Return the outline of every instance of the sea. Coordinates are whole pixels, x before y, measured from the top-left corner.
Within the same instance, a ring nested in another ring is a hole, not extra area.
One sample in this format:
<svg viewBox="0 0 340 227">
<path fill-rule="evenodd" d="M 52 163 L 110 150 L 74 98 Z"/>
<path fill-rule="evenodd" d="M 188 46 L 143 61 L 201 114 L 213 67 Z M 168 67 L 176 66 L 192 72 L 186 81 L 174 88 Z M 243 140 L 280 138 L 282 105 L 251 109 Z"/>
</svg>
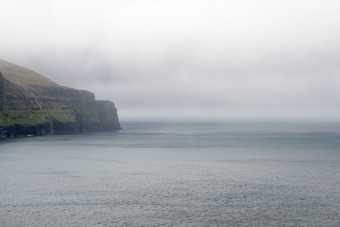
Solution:
<svg viewBox="0 0 340 227">
<path fill-rule="evenodd" d="M 127 121 L 122 123 L 122 129 L 117 131 L 83 133 L 79 134 L 38 136 L 32 137 L 4 139 L 0 140 L 0 227 L 11 226 L 340 226 L 340 121 L 257 121 L 235 120 L 220 122 L 157 121 L 151 122 Z"/>
</svg>

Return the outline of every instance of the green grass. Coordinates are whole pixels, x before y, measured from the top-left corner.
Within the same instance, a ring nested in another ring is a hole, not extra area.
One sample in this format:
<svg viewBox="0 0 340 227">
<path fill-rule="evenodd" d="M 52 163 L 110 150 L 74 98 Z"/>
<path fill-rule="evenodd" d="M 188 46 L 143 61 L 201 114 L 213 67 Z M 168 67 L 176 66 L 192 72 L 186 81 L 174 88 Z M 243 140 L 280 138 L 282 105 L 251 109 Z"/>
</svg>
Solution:
<svg viewBox="0 0 340 227">
<path fill-rule="evenodd" d="M 52 108 L 48 109 L 44 109 L 45 112 L 54 119 L 58 121 L 63 123 L 72 122 L 76 121 L 75 116 L 75 115 L 74 111 L 70 109 L 68 110 L 56 108 Z"/>
<path fill-rule="evenodd" d="M 1 112 L 0 113 L 0 125 L 3 126 L 7 126 L 15 124 L 28 125 L 35 125 L 37 124 L 46 122 L 45 116 L 41 113 L 37 113 L 31 114 L 27 117 L 21 118 L 10 118 L 3 114 L 5 113 Z"/>
<path fill-rule="evenodd" d="M 26 68 L 10 63 L 0 59 L 0 71 L 6 79 L 16 84 L 23 86 L 33 85 L 48 86 L 59 86 L 58 84 L 39 74 Z"/>
<path fill-rule="evenodd" d="M 99 120 L 98 113 L 93 110 L 89 108 L 85 105 L 83 105 L 75 107 L 76 111 L 79 111 L 77 112 L 81 113 L 82 117 L 83 120 L 88 122 L 91 123 L 97 123 L 101 122 Z"/>
</svg>

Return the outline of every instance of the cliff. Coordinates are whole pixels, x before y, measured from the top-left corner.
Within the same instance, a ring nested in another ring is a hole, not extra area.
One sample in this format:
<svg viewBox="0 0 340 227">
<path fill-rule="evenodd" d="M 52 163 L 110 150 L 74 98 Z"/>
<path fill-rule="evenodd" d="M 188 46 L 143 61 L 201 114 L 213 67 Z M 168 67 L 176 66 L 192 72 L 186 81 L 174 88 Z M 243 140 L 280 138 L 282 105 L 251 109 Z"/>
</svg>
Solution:
<svg viewBox="0 0 340 227">
<path fill-rule="evenodd" d="M 10 137 L 32 135 L 57 134 L 78 132 L 120 129 L 120 125 L 116 109 L 113 102 L 96 100 L 94 94 L 88 91 L 74 89 L 59 85 L 45 77 L 30 70 L 2 60 L 0 60 L 0 137 Z"/>
</svg>

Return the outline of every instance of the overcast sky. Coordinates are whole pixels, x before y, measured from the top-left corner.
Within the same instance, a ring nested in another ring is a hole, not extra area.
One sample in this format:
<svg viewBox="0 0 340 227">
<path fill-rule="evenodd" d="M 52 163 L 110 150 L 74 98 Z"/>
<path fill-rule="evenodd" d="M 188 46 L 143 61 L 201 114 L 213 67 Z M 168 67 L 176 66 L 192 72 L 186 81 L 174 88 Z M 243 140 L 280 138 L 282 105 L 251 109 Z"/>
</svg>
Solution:
<svg viewBox="0 0 340 227">
<path fill-rule="evenodd" d="M 63 85 L 93 91 L 98 99 L 108 99 L 115 102 L 122 120 L 137 116 L 207 117 L 211 118 L 260 116 L 258 117 L 323 117 L 328 118 L 340 116 L 340 0 L 119 0 L 53 0 L 0 0 L 0 58 L 32 69 Z"/>
</svg>

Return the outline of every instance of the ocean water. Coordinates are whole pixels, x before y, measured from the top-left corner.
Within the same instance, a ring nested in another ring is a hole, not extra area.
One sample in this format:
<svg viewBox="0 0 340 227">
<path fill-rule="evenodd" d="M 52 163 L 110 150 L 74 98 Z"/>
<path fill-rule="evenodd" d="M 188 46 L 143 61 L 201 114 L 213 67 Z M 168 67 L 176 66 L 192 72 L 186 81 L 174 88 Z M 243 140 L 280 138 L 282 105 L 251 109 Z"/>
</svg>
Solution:
<svg viewBox="0 0 340 227">
<path fill-rule="evenodd" d="M 20 138 L 0 141 L 0 226 L 340 226 L 340 122 L 247 122 L 203 123 L 157 122 L 122 122 L 123 129 L 119 131 Z"/>
</svg>

